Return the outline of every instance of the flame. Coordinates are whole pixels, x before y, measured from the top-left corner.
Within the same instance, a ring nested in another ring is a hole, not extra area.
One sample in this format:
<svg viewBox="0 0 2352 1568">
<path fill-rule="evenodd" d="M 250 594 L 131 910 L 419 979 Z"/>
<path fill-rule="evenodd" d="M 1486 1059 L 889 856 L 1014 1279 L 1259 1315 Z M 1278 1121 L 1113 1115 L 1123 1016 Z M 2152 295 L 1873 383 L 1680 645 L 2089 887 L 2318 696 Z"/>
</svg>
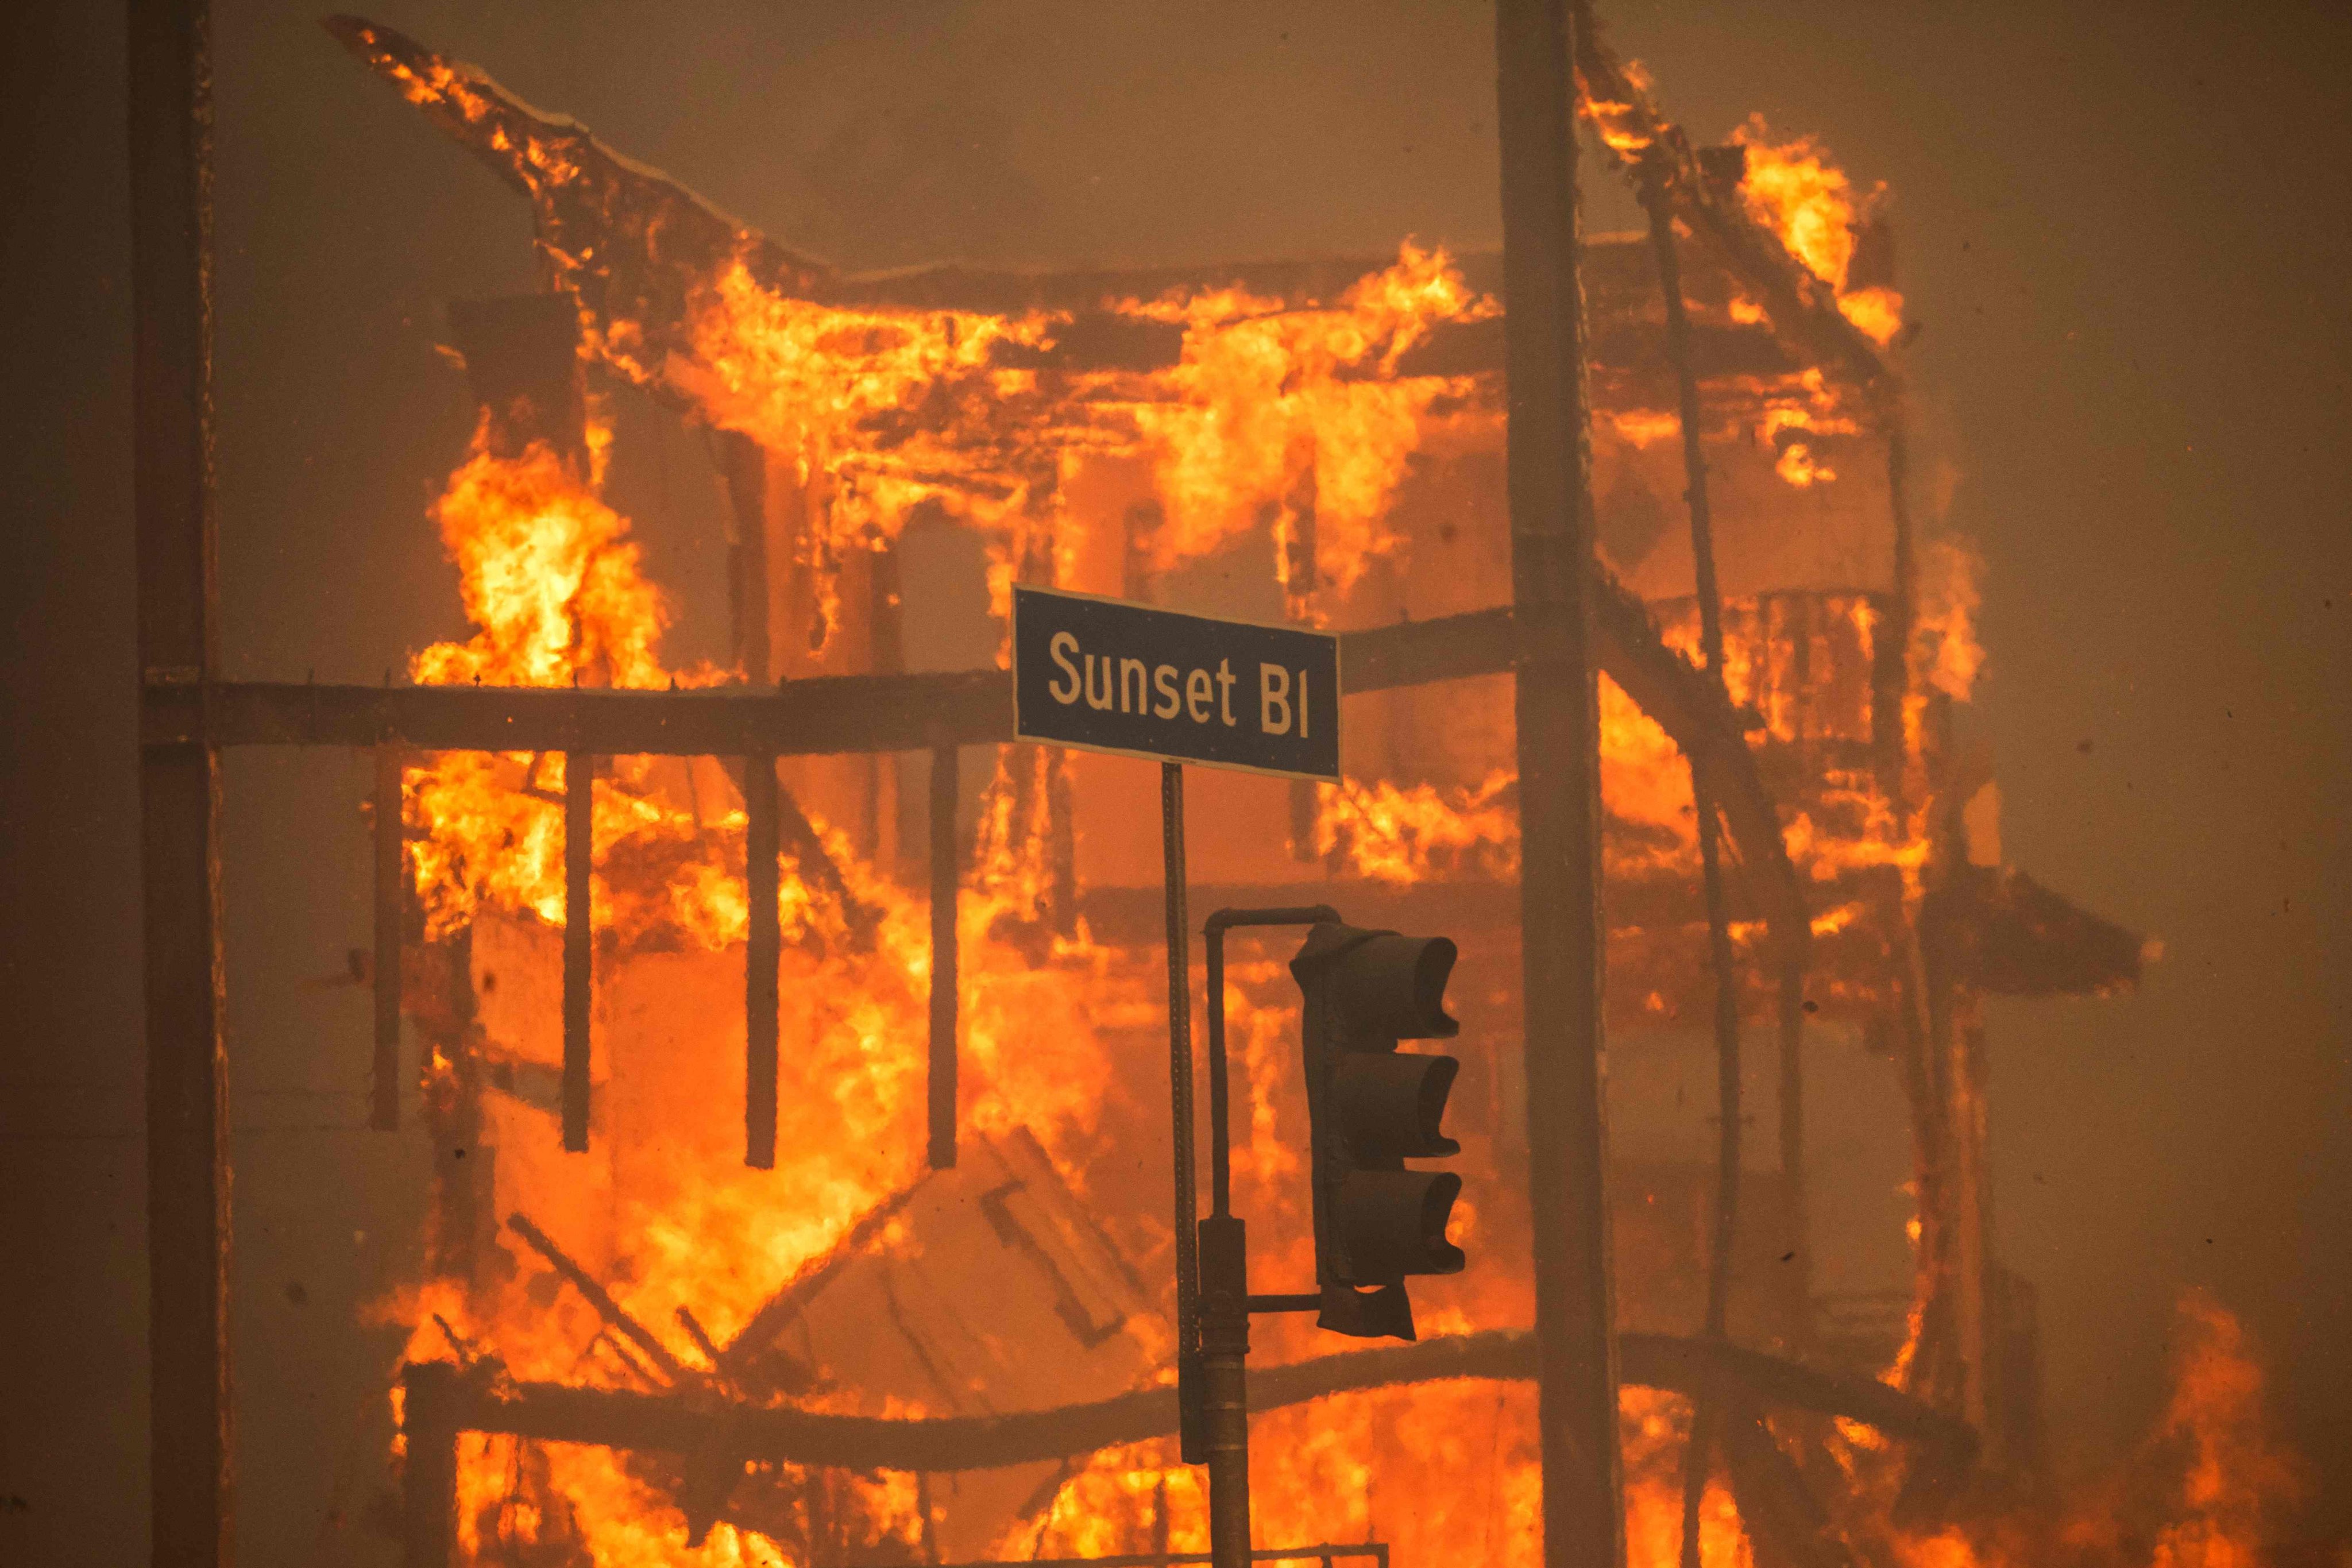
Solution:
<svg viewBox="0 0 2352 1568">
<path fill-rule="evenodd" d="M 863 862 L 843 833 L 811 816 L 841 890 L 827 892 L 787 854 L 780 877 L 783 992 L 796 1070 L 830 1092 L 785 1101 L 778 1137 L 796 1153 L 772 1174 L 741 1167 L 739 1127 L 682 1114 L 622 1190 L 586 1206 L 525 1109 L 489 1106 L 503 1164 L 552 1234 L 610 1233 L 612 1254 L 634 1277 L 614 1281 L 612 1295 L 640 1321 L 667 1326 L 684 1307 L 722 1342 L 789 1278 L 914 1175 L 924 1095 L 919 1052 L 929 981 L 929 912 Z M 718 679 L 716 671 L 671 672 L 657 655 L 665 613 L 621 518 L 595 496 L 593 483 L 541 446 L 501 459 L 479 435 L 434 509 L 475 635 L 424 649 L 411 663 L 419 680 L 646 686 Z M 1081 940 L 1056 940 L 1040 963 L 1004 922 L 1034 921 L 1043 875 L 1006 775 L 991 790 L 971 888 L 960 902 L 968 1127 L 984 1132 L 1034 1126 L 1048 1146 L 1091 1125 L 1103 1101 L 1106 1066 L 1092 1030 L 1153 994 L 1146 979 Z M 593 915 L 602 951 L 675 964 L 740 950 L 749 922 L 742 879 L 745 816 L 731 785 L 707 765 L 699 787 L 667 759 L 616 758 L 593 785 Z M 433 940 L 494 915 L 550 933 L 564 925 L 562 755 L 444 753 L 406 773 L 407 858 Z M 467 1548 L 577 1539 L 597 1563 L 775 1562 L 767 1546 L 723 1526 L 699 1552 L 682 1547 L 667 1504 L 611 1452 L 467 1437 L 460 1455 Z M 537 1258 L 509 1244 L 509 1262 L 471 1292 L 442 1280 L 397 1295 L 384 1315 L 410 1325 L 413 1358 L 492 1345 L 512 1376 L 632 1387 L 639 1375 L 583 1302 L 558 1292 Z M 738 1047 L 666 1062 L 667 1083 L 636 1087 L 665 1105 L 735 1103 L 727 1060 Z M 903 1521 L 908 1510 L 895 1481 L 865 1502 L 873 1518 Z M 427 1067 L 440 1095 L 455 1093 L 455 1064 L 436 1043 Z M 881 912 L 865 947 L 851 940 L 849 900 Z"/>
<path fill-rule="evenodd" d="M 1516 773 L 1496 769 L 1476 786 L 1402 785 L 1384 780 L 1319 786 L 1315 849 L 1327 861 L 1369 879 L 1401 885 L 1449 877 L 1507 879 L 1517 874 L 1519 848 Z M 1687 766 L 1669 735 L 1604 673 L 1598 678 L 1603 803 L 1616 830 L 1604 845 L 1611 875 L 1634 875 L 1696 867 L 1696 828 Z"/>
<path fill-rule="evenodd" d="M 1876 286 L 1846 289 L 1854 247 L 1857 203 L 1852 182 L 1813 135 L 1775 142 L 1762 116 L 1757 113 L 1734 132 L 1734 140 L 1747 148 L 1747 167 L 1740 189 L 1751 217 L 1778 236 L 1794 258 L 1835 291 L 1841 310 L 1858 328 L 1882 344 L 1889 343 L 1902 328 L 1902 295 L 1890 288 Z M 1884 193 L 1883 185 L 1870 193 L 1871 201 Z"/>
<path fill-rule="evenodd" d="M 673 673 L 656 657 L 668 612 L 659 593 L 646 579 L 625 521 L 598 499 L 590 481 L 542 443 L 510 459 L 489 451 L 486 423 L 432 510 L 448 556 L 458 568 L 461 601 L 476 629 L 472 638 L 431 645 L 411 659 L 411 676 L 424 683 L 646 688 L 709 684 L 721 677 L 708 667 Z M 407 849 L 430 936 L 446 936 L 487 906 L 560 923 L 563 915 L 562 800 L 566 783 L 563 757 L 459 752 L 439 755 L 404 779 L 404 819 L 420 833 Z M 601 844 L 626 842 L 671 861 L 673 891 L 654 905 L 672 905 L 681 890 L 701 882 L 699 826 L 690 809 L 672 803 L 651 782 L 656 770 L 644 759 L 617 759 L 613 778 L 593 791 L 593 810 Z M 601 885 L 592 901 L 605 929 L 620 921 L 626 902 Z M 592 426 L 591 451 L 602 449 L 606 434 Z"/>
<path fill-rule="evenodd" d="M 2270 1438 L 2263 1408 L 2263 1376 L 2239 1321 L 2209 1295 L 2194 1291 L 2182 1300 L 2178 1315 L 2183 1338 L 2175 1363 L 2174 1390 L 2157 1437 L 2158 1444 L 2189 1451 L 2175 1494 L 2178 1515 L 2160 1532 L 2150 1558 L 2152 1568 L 2240 1568 L 2261 1562 L 2279 1510 L 2301 1496 L 2300 1467 Z"/>
<path fill-rule="evenodd" d="M 1678 415 L 1671 411 L 1635 409 L 1601 412 L 1600 416 L 1605 418 L 1618 437 L 1637 448 L 1645 448 L 1657 441 L 1680 438 L 1681 424 Z"/>
<path fill-rule="evenodd" d="M 2003 1568 L 2053 1559 L 2136 1568 L 2252 1568 L 2276 1560 L 2285 1512 L 2305 1495 L 2304 1468 L 2272 1436 L 2263 1406 L 2264 1374 L 2236 1317 L 2204 1292 L 2190 1290 L 2179 1300 L 2170 1396 L 2159 1425 L 2117 1475 L 2082 1489 L 2053 1514 L 2020 1510 L 1922 1535 L 1891 1531 L 1887 1543 L 1905 1568 Z"/>
<path fill-rule="evenodd" d="M 1945 536 L 1930 541 L 1921 553 L 1915 636 L 1926 681 L 1956 701 L 1969 701 L 1986 657 L 1975 635 L 1975 622 L 1982 600 L 1978 581 L 1983 566 L 1981 555 L 1965 541 Z"/>
<path fill-rule="evenodd" d="M 982 531 L 1000 608 L 1016 574 L 1066 582 L 1089 523 L 1061 493 L 1078 462 L 1101 454 L 1145 460 L 1168 517 L 1146 542 L 1151 569 L 1167 573 L 1265 528 L 1294 616 L 1331 620 L 1375 563 L 1404 548 L 1389 514 L 1415 455 L 1476 391 L 1465 378 L 1407 375 L 1408 355 L 1440 326 L 1492 316 L 1443 250 L 1412 246 L 1330 301 L 1265 300 L 1233 289 L 1111 302 L 1116 313 L 1183 328 L 1173 368 L 1067 375 L 1042 369 L 1071 316 L 846 307 L 803 299 L 735 230 L 731 252 L 678 271 L 682 332 L 583 307 L 586 355 L 758 444 L 803 488 L 802 563 L 815 570 L 887 540 L 928 503 Z M 598 1129 L 596 1171 L 556 1151 L 545 1111 L 510 1095 L 485 1101 L 499 1181 L 665 1341 L 683 1312 L 721 1342 L 920 1175 L 931 911 L 813 809 L 814 845 L 780 868 L 785 1073 L 775 1171 L 740 1165 L 740 954 L 750 921 L 741 796 L 715 763 L 614 757 L 590 784 L 600 1006 L 660 1012 L 663 1047 L 598 1113 L 642 1122 Z M 1032 1131 L 1075 1190 L 1152 1114 L 1123 1087 L 1132 1034 L 1160 1026 L 1160 962 L 1048 921 L 1057 890 L 1046 831 L 1055 779 L 1042 752 L 1005 751 L 982 803 L 974 858 L 958 909 L 963 1127 L 977 1134 Z M 592 429 L 585 473 L 542 447 L 499 458 L 479 436 L 434 509 L 473 631 L 412 661 L 422 681 L 655 688 L 725 679 L 661 660 L 666 610 L 621 518 L 596 493 L 604 432 Z M 1389 1539 L 1402 1562 L 1534 1563 L 1540 1481 L 1529 1387 L 1460 1381 L 1352 1394 L 1262 1415 L 1255 1426 L 1261 1540 Z M 563 757 L 444 754 L 411 770 L 404 792 L 408 864 L 435 942 L 472 927 L 477 963 L 544 972 L 563 922 Z M 672 1491 L 630 1454 L 472 1436 L 461 1444 L 461 1545 L 477 1558 L 646 1564 L 813 1563 L 819 1545 L 721 1522 L 700 1549 L 686 1548 Z M 473 1282 L 422 1281 L 383 1304 L 415 1357 L 498 1357 L 509 1377 L 623 1389 L 653 1382 L 593 1308 L 505 1236 Z M 1225 997 L 1240 1100 L 1233 1173 L 1268 1283 L 1313 1277 L 1301 1169 L 1294 994 L 1279 963 L 1236 953 Z M 1505 770 L 1471 784 L 1363 780 L 1321 793 L 1315 843 L 1333 868 L 1389 883 L 1517 872 L 1517 781 Z M 1161 1441 L 1087 1456 L 992 1549 L 1001 1557 L 1133 1552 L 1159 1534 L 1177 1552 L 1206 1544 L 1200 1478 Z M 1696 826 L 1687 766 L 1665 731 L 1604 678 L 1598 691 L 1611 875 L 1694 879 Z M 1892 337 L 1901 300 L 1886 289 L 1848 290 L 1854 199 L 1811 141 L 1752 153 L 1746 199 L 1873 336 Z M 1900 817 L 1870 772 L 1853 768 L 1786 825 L 1790 855 L 1813 878 L 1895 864 L 1913 888 L 1928 855 L 1923 805 Z M 1632 1388 L 1622 1401 L 1632 1560 L 1662 1568 L 1677 1552 L 1687 1401 Z M 916 1477 L 813 1475 L 769 1465 L 764 1480 L 832 1507 L 853 1551 L 900 1562 L 922 1551 L 925 1503 Z M 1730 605 L 1722 679 L 1779 742 L 1822 721 L 1819 693 L 1797 692 L 1767 605 Z M 1833 483 L 1817 443 L 1856 429 L 1814 371 L 1769 384 L 1755 427 L 1791 485 Z M 1973 584 L 1957 566 L 1923 593 L 1908 656 L 1915 679 L 1964 698 L 1976 670 Z M 1492 1141 L 1466 1142 L 1455 1235 L 1499 1258 L 1524 1256 L 1525 1235 Z M 2162 1564 L 2229 1561 L 2235 1462 L 2212 1447 Z M 1491 1268 L 1423 1309 L 1425 1334 L 1528 1321 L 1531 1288 L 1522 1270 Z M 1706 1488 L 1699 1547 L 1706 1568 L 1748 1568 L 1754 1556 L 1721 1481 Z M 402 79 L 411 97 L 478 121 L 491 107 L 473 79 L 441 69 Z M 807 1408 L 893 1416 L 944 1413 L 850 1387 L 795 1395 Z M 580 178 L 561 142 L 507 143 L 538 195 Z M 1900 1468 L 1900 1448 L 1859 1427 L 1832 1452 L 1859 1478 Z M 447 1105 L 480 1037 L 432 1043 L 427 1093 Z M 1677 433 L 1672 415 L 1616 410 L 1615 433 L 1636 448 Z M 1904 1542 L 1901 1560 L 1969 1565 L 1974 1536 Z M 575 286 L 599 263 L 542 226 L 542 251 Z M 1866 661 L 1874 620 L 1858 597 L 1827 602 Z M 1265 1325 L 1261 1353 L 1287 1360 L 1315 1349 L 1300 1323 Z M 1165 1220 L 1126 1216 L 1129 1252 L 1166 1248 Z M 1148 1313 L 1128 1329 L 1164 1369 L 1167 1325 Z M 1612 145 L 1633 147 L 1623 106 L 1592 106 Z M 550 1067 L 552 1041 L 499 1037 L 496 1047 Z M 1825 939 L 1859 918 L 1849 901 L 1815 916 Z M 2216 1373 L 2200 1410 L 2243 1388 Z M 1685 616 L 1665 636 L 1687 654 L 1696 631 Z M 1905 710 L 1915 753 L 1923 709 Z"/>
<path fill-rule="evenodd" d="M 1794 433 L 1816 428 L 1810 412 L 1800 408 L 1775 408 L 1768 411 L 1759 427 L 1759 441 L 1780 451 L 1774 471 L 1787 483 L 1801 489 L 1835 480 L 1836 472 L 1814 458 L 1810 443 L 1794 437 Z"/>
<path fill-rule="evenodd" d="M 1318 786 L 1316 850 L 1328 859 L 1339 857 L 1357 875 L 1393 884 L 1410 884 L 1441 875 L 1471 872 L 1499 879 L 1516 875 L 1517 868 L 1517 814 L 1513 798 L 1517 779 L 1508 770 L 1497 770 L 1477 786 L 1443 788 L 1426 784 L 1402 787 L 1388 780 Z"/>
<path fill-rule="evenodd" d="M 486 419 L 467 459 L 453 475 L 433 511 L 447 552 L 459 570 L 462 605 L 478 630 L 468 642 L 435 644 L 414 659 L 411 675 L 421 682 L 537 685 L 589 684 L 646 688 L 667 679 L 653 651 L 669 615 L 657 592 L 642 577 L 638 548 L 625 539 L 629 528 L 550 447 L 534 443 L 520 458 L 500 459 L 488 450 Z"/>
<path fill-rule="evenodd" d="M 1399 361 L 1437 321 L 1476 320 L 1496 313 L 1494 302 L 1470 294 L 1443 247 L 1425 250 L 1407 241 L 1393 267 L 1359 280 L 1332 309 L 1292 310 L 1234 289 L 1120 304 L 1127 314 L 1185 323 L 1181 362 L 1165 376 L 1172 398 L 1138 406 L 1136 423 L 1150 447 L 1170 518 L 1152 539 L 1153 565 L 1161 571 L 1213 552 L 1273 512 L 1278 575 L 1298 614 L 1307 613 L 1319 586 L 1346 596 L 1371 560 L 1394 549 L 1397 541 L 1382 523 L 1432 402 L 1454 385 L 1447 377 L 1397 377 Z M 1312 526 L 1312 574 L 1297 579 L 1299 534 Z"/>
</svg>

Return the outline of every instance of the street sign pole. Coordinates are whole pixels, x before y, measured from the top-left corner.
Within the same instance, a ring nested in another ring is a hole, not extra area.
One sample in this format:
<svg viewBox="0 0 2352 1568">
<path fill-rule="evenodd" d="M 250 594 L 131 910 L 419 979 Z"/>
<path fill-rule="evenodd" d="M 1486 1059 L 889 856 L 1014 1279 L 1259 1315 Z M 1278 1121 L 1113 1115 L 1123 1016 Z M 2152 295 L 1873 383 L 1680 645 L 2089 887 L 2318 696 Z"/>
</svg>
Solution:
<svg viewBox="0 0 2352 1568">
<path fill-rule="evenodd" d="M 1248 1294 L 1244 1226 L 1229 1209 L 1220 947 L 1223 925 L 1337 918 L 1330 910 L 1219 911 L 1210 930 L 1215 1203 L 1209 1219 L 1197 1218 L 1183 786 L 1185 762 L 1297 778 L 1339 778 L 1340 676 L 1338 638 L 1328 633 L 1207 617 L 1019 584 L 1013 588 L 1013 662 L 1016 738 L 1160 761 L 1168 979 L 1181 1458 L 1208 1467 L 1213 1568 L 1247 1568 L 1252 1560 L 1245 1360 L 1250 1310 L 1306 1310 L 1317 1298 L 1252 1300 Z"/>
<path fill-rule="evenodd" d="M 1213 1110 L 1219 1152 L 1218 1200 L 1210 1219 L 1196 1222 L 1192 1070 L 1189 1011 L 1189 952 L 1182 764 L 1161 763 L 1164 889 L 1166 904 L 1179 1334 L 1180 1447 L 1184 1462 L 1207 1465 L 1213 1568 L 1247 1568 L 1252 1549 L 1245 1363 L 1248 1341 L 1245 1232 L 1224 1203 L 1222 1073 Z"/>
<path fill-rule="evenodd" d="M 1189 925 L 1187 914 L 1182 766 L 1176 762 L 1163 762 L 1160 768 L 1170 1037 L 1177 1315 L 1181 1457 L 1186 1464 L 1202 1464 L 1205 1453 L 1197 1418 L 1201 1376 L 1192 1119 L 1192 1067 L 1189 1024 Z"/>
</svg>

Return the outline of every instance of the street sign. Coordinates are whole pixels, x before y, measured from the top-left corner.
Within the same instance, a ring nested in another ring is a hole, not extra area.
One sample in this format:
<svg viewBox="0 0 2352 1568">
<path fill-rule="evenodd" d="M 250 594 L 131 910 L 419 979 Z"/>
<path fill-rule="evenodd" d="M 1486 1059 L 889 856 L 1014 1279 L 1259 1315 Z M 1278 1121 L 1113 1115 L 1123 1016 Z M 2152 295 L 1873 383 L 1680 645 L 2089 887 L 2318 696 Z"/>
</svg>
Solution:
<svg viewBox="0 0 2352 1568">
<path fill-rule="evenodd" d="M 1014 732 L 1021 739 L 1173 762 L 1332 780 L 1339 778 L 1339 643 L 1336 635 L 1184 614 L 1118 601 L 1015 584 L 1013 591 Z"/>
</svg>

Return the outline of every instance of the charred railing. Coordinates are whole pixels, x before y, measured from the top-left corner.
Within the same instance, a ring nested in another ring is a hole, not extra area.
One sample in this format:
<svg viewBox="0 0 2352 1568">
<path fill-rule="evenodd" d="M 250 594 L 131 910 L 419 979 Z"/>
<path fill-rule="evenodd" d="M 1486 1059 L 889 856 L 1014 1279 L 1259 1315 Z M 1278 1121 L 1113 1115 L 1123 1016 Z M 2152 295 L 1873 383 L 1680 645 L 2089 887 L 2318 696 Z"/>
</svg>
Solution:
<svg viewBox="0 0 2352 1568">
<path fill-rule="evenodd" d="M 412 1363 L 403 1371 L 406 1479 L 403 1509 L 404 1568 L 446 1568 L 455 1539 L 458 1436 L 468 1431 L 688 1458 L 687 1489 L 698 1486 L 697 1460 L 727 1464 L 739 1479 L 746 1458 L 856 1470 L 940 1473 L 1066 1458 L 1176 1436 L 1179 1419 L 1176 1390 L 1162 1386 L 1087 1405 L 999 1415 L 904 1419 L 824 1414 L 732 1400 L 698 1383 L 658 1394 L 510 1380 L 488 1358 L 467 1365 L 440 1361 Z M 1837 1568 L 1847 1559 L 1830 1535 L 1809 1539 L 1796 1522 L 1822 1517 L 1818 1500 L 1759 1422 L 1764 1410 L 1787 1409 L 1863 1423 L 1913 1449 L 1916 1491 L 1953 1487 L 1976 1460 L 1977 1435 L 1968 1424 L 1866 1376 L 1832 1373 L 1714 1340 L 1627 1332 L 1618 1337 L 1622 1382 L 1693 1395 L 1705 1388 L 1726 1399 L 1731 1476 L 1744 1518 L 1773 1530 L 1780 1559 L 1807 1568 Z M 1256 1371 L 1250 1381 L 1254 1409 L 1297 1405 L 1340 1394 L 1445 1379 L 1526 1380 L 1536 1376 L 1536 1339 L 1524 1331 L 1492 1331 L 1400 1347 L 1333 1355 Z"/>
<path fill-rule="evenodd" d="M 566 756 L 565 908 L 585 911 L 590 871 L 583 823 L 587 784 L 598 758 L 635 754 L 709 755 L 744 759 L 753 922 L 747 983 L 747 1161 L 760 1166 L 773 1162 L 775 937 L 758 911 L 772 908 L 779 813 L 793 819 L 796 847 L 814 839 L 803 819 L 778 797 L 772 767 L 777 756 L 930 751 L 939 779 L 938 759 L 961 745 L 1008 743 L 1013 737 L 1011 678 L 1000 670 L 940 674 L 814 677 L 757 688 L 665 691 L 388 684 L 379 687 L 255 682 L 152 683 L 145 692 L 142 741 L 152 747 L 184 743 L 201 731 L 215 745 L 373 745 L 383 758 L 431 750 L 554 752 Z M 1805 900 L 1738 714 L 1714 683 L 1663 643 L 1643 607 L 1603 575 L 1595 582 L 1593 634 L 1601 666 L 1674 738 L 1724 812 L 1780 953 L 1802 955 L 1810 932 Z M 1351 694 L 1511 671 L 1549 646 L 1551 631 L 1509 607 L 1344 634 L 1342 657 Z M 564 1124 L 566 1147 L 585 1148 L 588 1133 L 588 999 L 593 959 L 584 918 L 566 924 Z M 396 772 L 378 780 L 376 947 L 395 982 L 405 900 L 398 888 L 398 837 L 403 831 Z M 932 1163 L 952 1163 L 955 1013 L 951 1004 L 932 1007 Z M 954 975 L 952 897 L 961 871 L 952 834 L 931 843 L 933 891 L 950 896 L 934 921 L 935 974 Z M 387 1030 L 380 1000 L 375 1048 L 380 1084 L 397 1040 L 396 1014 Z M 379 1126 L 397 1122 L 379 1105 Z"/>
</svg>

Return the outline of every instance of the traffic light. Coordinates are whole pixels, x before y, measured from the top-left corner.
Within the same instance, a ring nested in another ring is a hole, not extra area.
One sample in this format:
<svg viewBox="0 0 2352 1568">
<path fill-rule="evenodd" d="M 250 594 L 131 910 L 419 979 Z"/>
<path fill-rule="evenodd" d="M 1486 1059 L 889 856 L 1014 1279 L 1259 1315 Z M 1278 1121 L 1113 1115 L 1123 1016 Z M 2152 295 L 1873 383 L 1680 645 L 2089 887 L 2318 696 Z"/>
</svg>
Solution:
<svg viewBox="0 0 2352 1568">
<path fill-rule="evenodd" d="M 1440 1130 L 1445 1103 L 1459 1065 L 1454 1057 L 1398 1052 L 1400 1039 L 1451 1038 L 1460 1027 L 1444 1010 L 1444 993 L 1458 951 L 1448 938 L 1413 938 L 1327 921 L 1316 925 L 1290 966 L 1304 995 L 1304 1058 L 1312 1139 L 1313 1206 L 1321 1327 L 1361 1337 L 1415 1338 L 1405 1277 L 1460 1272 L 1465 1256 L 1445 1238 L 1446 1225 L 1462 1181 L 1454 1173 L 1407 1170 L 1404 1161 L 1455 1155 L 1460 1146 Z"/>
</svg>

